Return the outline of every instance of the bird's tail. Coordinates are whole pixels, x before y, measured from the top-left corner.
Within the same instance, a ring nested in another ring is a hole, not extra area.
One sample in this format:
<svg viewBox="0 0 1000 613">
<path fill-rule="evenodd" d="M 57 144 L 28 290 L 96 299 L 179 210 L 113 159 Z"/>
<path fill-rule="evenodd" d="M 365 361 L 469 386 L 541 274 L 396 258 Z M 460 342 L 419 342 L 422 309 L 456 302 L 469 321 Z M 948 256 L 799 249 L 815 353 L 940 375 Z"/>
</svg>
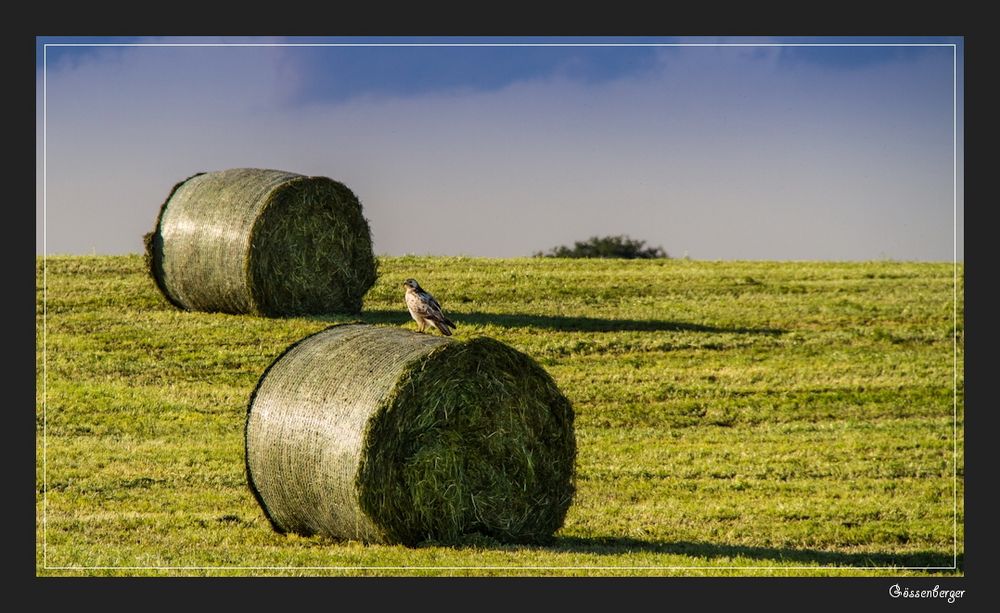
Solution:
<svg viewBox="0 0 1000 613">
<path fill-rule="evenodd" d="M 447 326 L 457 329 L 457 325 L 447 318 L 443 318 L 443 323 Z"/>
<path fill-rule="evenodd" d="M 445 336 L 450 336 L 453 334 L 449 328 L 449 322 L 446 318 L 442 321 L 435 321 L 433 322 L 436 328 Z"/>
</svg>

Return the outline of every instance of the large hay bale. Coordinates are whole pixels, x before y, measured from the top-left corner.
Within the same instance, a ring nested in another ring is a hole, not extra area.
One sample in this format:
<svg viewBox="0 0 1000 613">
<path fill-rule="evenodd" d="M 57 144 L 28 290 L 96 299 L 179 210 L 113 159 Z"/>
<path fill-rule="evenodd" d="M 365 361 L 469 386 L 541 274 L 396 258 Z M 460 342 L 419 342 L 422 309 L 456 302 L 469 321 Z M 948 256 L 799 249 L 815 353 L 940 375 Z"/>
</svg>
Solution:
<svg viewBox="0 0 1000 613">
<path fill-rule="evenodd" d="M 276 170 L 241 168 L 195 175 L 175 186 L 160 209 L 153 232 L 145 236 L 147 261 L 156 285 L 170 302 L 183 309 L 266 315 L 286 315 L 360 311 L 363 297 L 376 280 L 376 261 L 373 253 L 370 229 L 357 197 L 343 184 L 325 177 L 312 177 Z"/>
<path fill-rule="evenodd" d="M 543 368 L 525 354 L 488 337 L 461 341 L 395 328 L 350 324 L 335 326 L 299 341 L 273 362 L 261 378 L 249 404 L 245 432 L 246 468 L 250 486 L 276 531 L 411 545 L 427 540 L 452 544 L 476 534 L 507 542 L 534 543 L 548 541 L 563 522 L 574 492 L 575 439 L 572 407 Z"/>
</svg>

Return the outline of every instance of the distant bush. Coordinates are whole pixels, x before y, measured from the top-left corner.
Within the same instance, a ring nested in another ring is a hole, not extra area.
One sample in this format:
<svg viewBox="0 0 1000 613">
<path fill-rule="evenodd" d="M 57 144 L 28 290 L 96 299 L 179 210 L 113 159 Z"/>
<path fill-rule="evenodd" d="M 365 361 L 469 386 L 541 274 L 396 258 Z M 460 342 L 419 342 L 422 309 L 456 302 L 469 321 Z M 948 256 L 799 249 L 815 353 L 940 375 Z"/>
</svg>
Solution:
<svg viewBox="0 0 1000 613">
<path fill-rule="evenodd" d="M 573 247 L 563 246 L 556 247 L 546 252 L 538 252 L 533 255 L 536 257 L 583 258 L 605 258 L 644 259 L 669 258 L 669 254 L 660 247 L 645 247 L 646 241 L 632 239 L 624 235 L 600 237 L 594 236 L 585 241 L 576 241 Z"/>
</svg>

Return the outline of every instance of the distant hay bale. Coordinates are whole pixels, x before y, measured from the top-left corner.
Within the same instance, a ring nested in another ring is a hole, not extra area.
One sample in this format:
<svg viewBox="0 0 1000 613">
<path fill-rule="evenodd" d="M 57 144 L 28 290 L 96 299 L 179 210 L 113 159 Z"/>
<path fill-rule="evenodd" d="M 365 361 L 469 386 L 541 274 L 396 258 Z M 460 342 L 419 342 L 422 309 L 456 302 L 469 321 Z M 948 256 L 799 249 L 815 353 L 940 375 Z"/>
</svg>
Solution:
<svg viewBox="0 0 1000 613">
<path fill-rule="evenodd" d="M 159 211 L 154 231 L 145 236 L 147 265 L 159 289 L 170 302 L 183 309 L 266 315 L 282 315 L 360 312 L 363 296 L 376 280 L 376 262 L 372 248 L 370 228 L 357 197 L 343 184 L 325 177 L 312 177 L 276 170 L 243 168 L 198 174 L 176 185 Z"/>
<path fill-rule="evenodd" d="M 572 407 L 543 368 L 525 354 L 488 337 L 461 341 L 395 328 L 350 324 L 335 326 L 299 341 L 273 362 L 261 378 L 249 402 L 245 433 L 246 467 L 250 487 L 276 531 L 413 546 L 425 540 L 454 544 L 476 534 L 506 542 L 535 543 L 548 541 L 563 522 L 574 493 L 575 442 Z"/>
</svg>

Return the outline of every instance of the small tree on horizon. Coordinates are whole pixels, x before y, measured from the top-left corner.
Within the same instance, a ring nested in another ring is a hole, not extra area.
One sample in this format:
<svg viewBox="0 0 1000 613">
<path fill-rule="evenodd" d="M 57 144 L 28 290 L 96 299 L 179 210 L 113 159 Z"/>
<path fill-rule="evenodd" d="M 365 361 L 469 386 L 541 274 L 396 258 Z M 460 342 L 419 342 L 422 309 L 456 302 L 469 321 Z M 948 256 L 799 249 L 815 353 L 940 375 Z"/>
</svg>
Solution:
<svg viewBox="0 0 1000 613">
<path fill-rule="evenodd" d="M 576 241 L 573 247 L 559 246 L 551 249 L 547 252 L 535 252 L 534 257 L 581 258 L 662 259 L 670 258 L 667 252 L 661 247 L 646 247 L 646 241 L 633 239 L 625 235 L 599 237 L 594 235 L 585 241 Z"/>
</svg>

